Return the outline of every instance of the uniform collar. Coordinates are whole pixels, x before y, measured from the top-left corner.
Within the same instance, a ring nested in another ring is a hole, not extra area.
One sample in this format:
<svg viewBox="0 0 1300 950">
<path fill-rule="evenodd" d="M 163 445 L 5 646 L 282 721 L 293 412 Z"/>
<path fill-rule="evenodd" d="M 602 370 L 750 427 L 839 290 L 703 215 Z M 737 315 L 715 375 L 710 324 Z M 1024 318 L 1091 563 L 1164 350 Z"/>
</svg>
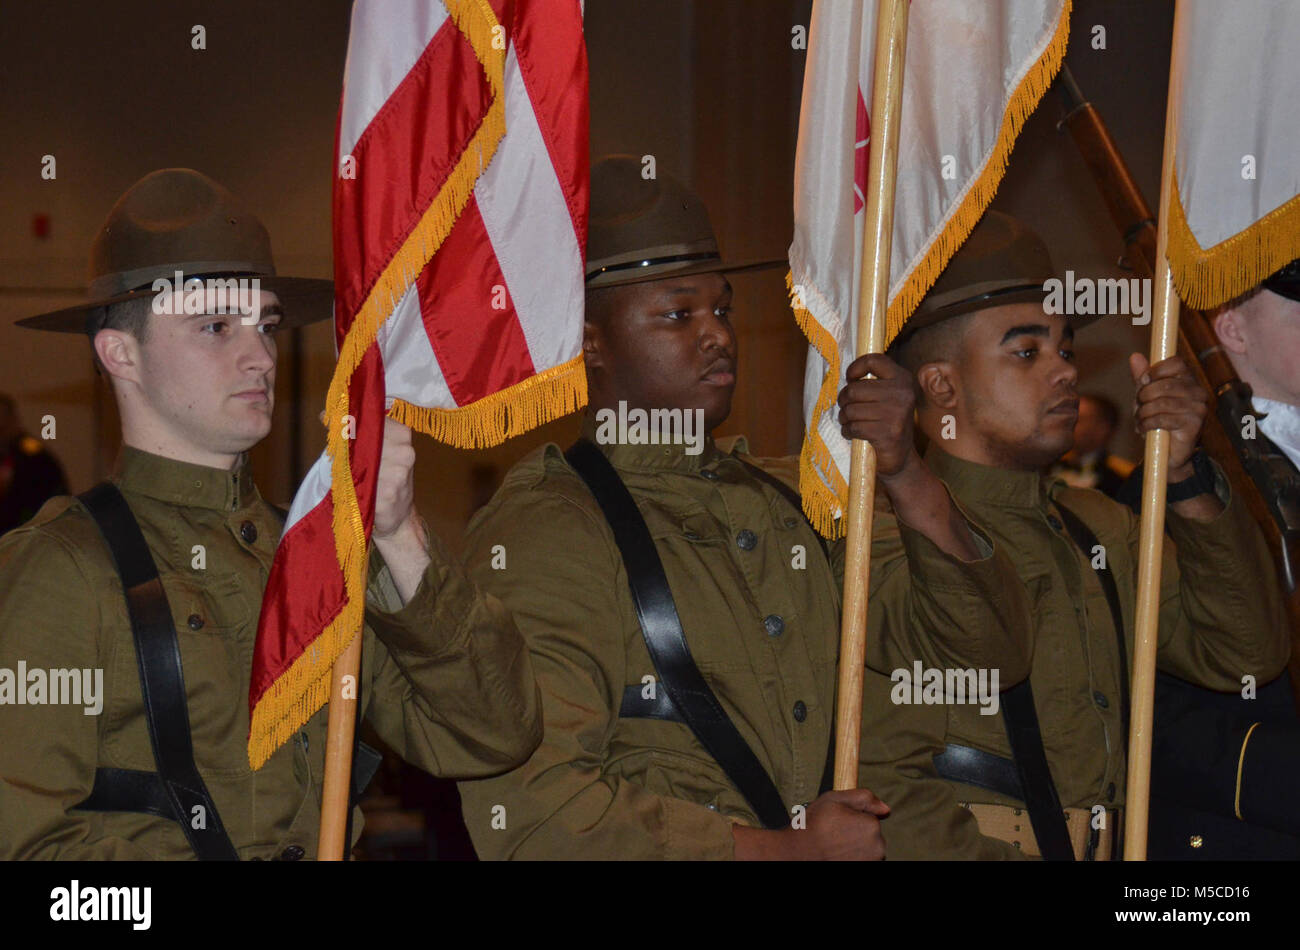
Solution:
<svg viewBox="0 0 1300 950">
<path fill-rule="evenodd" d="M 253 482 L 247 456 L 242 454 L 235 470 L 223 470 L 180 461 L 149 453 L 124 444 L 115 467 L 113 479 L 118 486 L 132 492 L 172 504 L 229 512 L 248 506 L 258 499 L 259 495 Z"/>
<path fill-rule="evenodd" d="M 688 454 L 686 450 L 692 446 L 676 444 L 662 445 L 639 445 L 601 442 L 596 439 L 597 427 L 593 412 L 589 411 L 584 415 L 581 437 L 596 444 L 616 468 L 634 471 L 676 471 L 695 474 L 714 465 L 723 458 L 737 451 L 748 452 L 743 436 L 725 438 L 726 450 L 721 449 L 710 434 L 705 437 L 702 451 L 697 454 Z"/>
<path fill-rule="evenodd" d="M 1300 408 L 1290 404 L 1258 397 L 1254 397 L 1252 401 L 1253 407 L 1259 412 L 1265 414 L 1258 419 L 1258 427 L 1296 466 L 1300 468 Z"/>
<path fill-rule="evenodd" d="M 932 441 L 925 455 L 926 463 L 934 473 L 952 489 L 954 495 L 964 501 L 1027 509 L 1042 509 L 1053 490 L 1063 483 L 1058 479 L 1035 472 L 1000 468 L 979 464 L 950 455 Z"/>
</svg>

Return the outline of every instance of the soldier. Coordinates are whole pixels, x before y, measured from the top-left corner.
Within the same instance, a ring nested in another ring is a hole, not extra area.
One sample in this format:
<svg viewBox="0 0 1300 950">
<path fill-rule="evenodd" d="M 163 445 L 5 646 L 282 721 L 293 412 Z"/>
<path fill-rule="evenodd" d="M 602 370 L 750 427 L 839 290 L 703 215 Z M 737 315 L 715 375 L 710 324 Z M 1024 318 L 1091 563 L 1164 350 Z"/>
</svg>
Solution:
<svg viewBox="0 0 1300 950">
<path fill-rule="evenodd" d="M 259 606 L 283 520 L 255 487 L 245 453 L 271 430 L 277 331 L 330 315 L 331 282 L 276 277 L 266 230 L 222 186 L 192 169 L 168 169 L 145 176 L 119 199 L 93 244 L 89 304 L 23 321 L 26 327 L 88 333 L 98 364 L 111 380 L 122 418 L 123 446 L 112 481 L 78 498 L 58 497 L 0 544 L 0 858 L 138 859 L 226 858 L 294 860 L 315 855 L 328 714 L 322 709 L 257 772 L 249 770 L 249 677 Z M 539 741 L 536 689 L 525 645 L 500 603 L 480 593 L 422 524 L 411 504 L 410 430 L 388 424 L 377 494 L 362 667 L 362 703 L 378 734 L 402 756 L 439 775 L 462 777 L 497 772 L 524 759 Z M 260 294 L 222 301 L 215 278 L 260 280 Z M 203 804 L 178 814 L 177 779 Z M 55 679 L 82 689 L 53 695 Z M 156 292 L 181 272 L 180 286 Z"/>
<path fill-rule="evenodd" d="M 590 398 L 581 441 L 566 454 L 552 443 L 524 458 L 469 527 L 466 559 L 477 579 L 506 602 L 529 643 L 543 696 L 544 742 L 524 766 L 497 778 L 460 784 L 466 825 L 484 858 L 878 858 L 884 854 L 878 819 L 889 809 L 865 788 L 827 793 L 824 778 L 833 725 L 843 544 L 825 554 L 793 491 L 798 461 L 751 458 L 743 438 L 715 443 L 710 434 L 728 415 L 738 367 L 729 283 L 706 212 L 696 195 L 666 176 L 646 182 L 638 159 L 618 156 L 592 166 L 584 350 Z M 940 665 L 999 667 L 1006 684 L 1026 675 L 1025 605 L 1008 566 L 981 529 L 965 519 L 913 449 L 911 377 L 882 355 L 859 361 L 852 376 L 877 375 L 852 386 L 850 435 L 871 440 L 879 453 L 879 484 L 898 515 L 878 510 L 873 544 L 870 663 L 887 670 L 919 658 Z M 682 438 L 613 433 L 615 420 L 635 422 L 637 412 L 682 419 Z M 904 641 L 925 630 L 923 656 Z"/>
<path fill-rule="evenodd" d="M 1217 336 L 1239 376 L 1252 390 L 1252 404 L 1259 412 L 1258 427 L 1300 470 L 1300 300 L 1300 263 L 1299 259 L 1289 263 L 1249 292 L 1219 308 L 1213 316 L 1213 325 Z"/>
<path fill-rule="evenodd" d="M 29 520 L 48 498 L 68 492 L 62 468 L 53 454 L 47 450 L 44 444 L 24 431 L 19 423 L 16 403 L 10 395 L 0 393 L 0 535 Z"/>
<path fill-rule="evenodd" d="M 1093 490 L 1074 489 L 1039 473 L 1070 445 L 1078 405 L 1072 327 L 1062 315 L 1044 312 L 1045 281 L 1055 276 L 1046 249 L 1036 235 L 1007 215 L 989 212 L 950 262 L 891 351 L 919 382 L 919 426 L 932 440 L 925 459 L 1014 562 L 1033 606 L 1033 660 L 1029 683 L 1003 694 L 1002 717 L 979 717 L 965 707 L 896 706 L 878 683 L 866 702 L 861 780 L 879 790 L 894 808 L 887 826 L 892 856 L 905 858 L 1110 857 L 1121 829 L 1118 812 L 1125 793 L 1128 684 L 1135 606 L 1138 521 L 1127 509 Z M 1137 353 L 1129 360 L 1137 390 L 1136 421 L 1140 433 L 1159 427 L 1170 431 L 1167 533 L 1161 579 L 1158 662 L 1163 671 L 1214 690 L 1240 690 L 1247 674 L 1262 683 L 1279 675 L 1288 657 L 1283 612 L 1263 538 L 1220 472 L 1196 450 L 1207 397 L 1177 357 L 1151 366 Z M 941 438 L 944 418 L 953 423 L 950 439 Z"/>
<path fill-rule="evenodd" d="M 1300 856 L 1300 821 L 1293 806 L 1294 791 L 1300 781 L 1300 722 L 1297 718 L 1290 677 L 1285 672 L 1278 679 L 1228 693 L 1209 692 L 1162 673 L 1157 679 L 1152 768 L 1152 807 L 1148 855 L 1154 859 L 1228 860 L 1245 858 L 1294 859 Z M 1292 496 L 1300 482 L 1300 373 L 1300 261 L 1293 261 L 1241 296 L 1221 306 L 1209 315 L 1219 341 L 1241 380 L 1250 386 L 1252 415 L 1258 420 L 1254 435 L 1261 455 L 1276 461 L 1275 472 L 1289 471 L 1290 484 L 1281 489 Z"/>
</svg>

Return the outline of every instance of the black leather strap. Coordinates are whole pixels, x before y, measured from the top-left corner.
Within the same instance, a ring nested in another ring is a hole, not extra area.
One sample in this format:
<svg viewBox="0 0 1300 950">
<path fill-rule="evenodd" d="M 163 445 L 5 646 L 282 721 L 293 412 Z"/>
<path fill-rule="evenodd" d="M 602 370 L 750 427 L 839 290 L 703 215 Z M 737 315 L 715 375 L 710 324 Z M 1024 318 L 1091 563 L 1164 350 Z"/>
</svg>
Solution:
<svg viewBox="0 0 1300 950">
<path fill-rule="evenodd" d="M 722 768 L 767 828 L 788 828 L 790 816 L 774 783 L 727 715 L 693 661 L 659 555 L 639 510 L 619 475 L 596 446 L 581 439 L 566 452 L 566 458 L 588 486 L 609 523 L 622 556 L 643 637 L 659 678 L 657 693 L 664 691 L 702 745 Z"/>
<path fill-rule="evenodd" d="M 78 497 L 94 519 L 110 551 L 121 578 L 135 645 L 147 725 L 157 768 L 157 780 L 170 807 L 165 815 L 155 791 L 143 791 L 143 810 L 177 821 L 199 860 L 238 860 L 238 856 L 194 762 L 179 644 L 167 598 L 140 528 L 121 493 L 110 483 L 103 483 Z M 87 801 L 92 807 L 116 800 L 132 790 L 141 794 L 147 780 L 119 774 L 125 770 L 106 770 L 103 780 L 97 771 L 95 787 L 102 792 L 97 801 L 93 790 Z M 192 818 L 201 806 L 204 828 L 194 828 Z M 126 783 L 112 789 L 113 773 L 119 773 L 117 781 Z"/>
<path fill-rule="evenodd" d="M 1022 801 L 1025 797 L 1016 763 L 1011 759 L 963 745 L 947 743 L 943 752 L 933 755 L 933 763 L 939 775 L 948 780 L 977 786 Z"/>
<path fill-rule="evenodd" d="M 172 801 L 158 773 L 145 771 L 101 767 L 96 770 L 94 783 L 90 796 L 75 807 L 80 810 L 107 812 L 136 812 L 150 814 L 171 820 L 179 821 Z"/>
<path fill-rule="evenodd" d="M 648 718 L 686 723 L 686 721 L 672 701 L 666 689 L 655 688 L 653 698 L 647 699 L 643 694 L 645 686 L 640 684 L 626 686 L 621 702 L 619 712 L 620 718 Z"/>
<path fill-rule="evenodd" d="M 1117 638 L 1117 655 L 1119 667 L 1121 713 L 1126 742 L 1130 720 L 1130 685 L 1128 669 L 1128 651 L 1122 612 L 1118 591 L 1107 557 L 1104 566 L 1096 571 L 1107 600 Z M 1095 535 L 1087 525 L 1072 512 L 1056 501 L 1057 509 L 1068 532 L 1089 562 L 1093 557 L 1093 550 L 1101 545 Z"/>
<path fill-rule="evenodd" d="M 1004 724 L 1023 792 L 1023 798 L 1042 857 L 1047 860 L 1074 861 L 1074 855 L 1062 806 L 1050 772 L 1043 745 L 1030 683 L 1027 679 L 1000 694 Z"/>
</svg>

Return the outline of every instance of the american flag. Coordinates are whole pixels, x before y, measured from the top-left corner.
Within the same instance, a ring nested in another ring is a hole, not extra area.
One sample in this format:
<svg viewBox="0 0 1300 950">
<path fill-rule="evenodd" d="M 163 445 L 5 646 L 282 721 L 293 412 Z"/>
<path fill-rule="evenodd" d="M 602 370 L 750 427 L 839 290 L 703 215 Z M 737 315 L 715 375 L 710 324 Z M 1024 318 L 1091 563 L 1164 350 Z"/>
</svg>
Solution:
<svg viewBox="0 0 1300 950">
<path fill-rule="evenodd" d="M 307 475 L 294 500 L 272 567 L 261 613 L 250 685 L 249 761 L 256 769 L 329 699 L 331 666 L 362 626 L 368 547 L 385 414 L 461 448 L 491 445 L 583 406 L 586 396 L 581 350 L 584 260 L 588 198 L 588 92 L 580 0 L 359 0 L 354 4 L 337 135 L 333 207 L 336 342 L 340 354 L 325 406 L 328 447 Z"/>
</svg>

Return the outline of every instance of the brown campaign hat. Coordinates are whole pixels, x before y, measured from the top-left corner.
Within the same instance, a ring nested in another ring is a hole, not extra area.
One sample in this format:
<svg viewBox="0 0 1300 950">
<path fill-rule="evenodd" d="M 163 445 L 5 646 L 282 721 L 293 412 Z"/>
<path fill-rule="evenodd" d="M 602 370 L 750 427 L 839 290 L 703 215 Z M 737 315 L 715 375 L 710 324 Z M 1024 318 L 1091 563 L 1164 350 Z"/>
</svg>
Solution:
<svg viewBox="0 0 1300 950">
<path fill-rule="evenodd" d="M 178 271 L 186 282 L 193 278 L 258 278 L 260 289 L 277 293 L 283 306 L 282 327 L 299 326 L 333 316 L 333 283 L 328 280 L 277 276 L 274 266 L 268 233 L 256 216 L 246 210 L 225 187 L 193 169 L 176 168 L 154 171 L 134 184 L 115 204 L 92 244 L 87 301 L 76 306 L 17 321 L 17 325 L 33 329 L 74 333 L 93 333 L 103 322 L 109 304 L 154 295 L 153 282 L 162 278 L 171 283 Z"/>
<path fill-rule="evenodd" d="M 730 272 L 787 265 L 784 259 L 744 262 L 724 262 L 706 209 L 698 195 L 672 177 L 661 173 L 650 179 L 644 178 L 642 160 L 632 155 L 612 155 L 596 161 L 591 168 L 590 211 L 587 248 L 586 287 L 591 288 L 642 282 L 672 276 L 712 272 Z"/>
<path fill-rule="evenodd" d="M 1012 216 L 990 209 L 980 220 L 950 261 L 898 336 L 897 343 L 915 331 L 953 317 L 981 309 L 1023 302 L 1042 302 L 1049 293 L 1044 284 L 1057 276 L 1046 246 L 1034 231 Z M 1071 318 L 1077 323 L 1087 322 L 1087 318 Z"/>
</svg>

